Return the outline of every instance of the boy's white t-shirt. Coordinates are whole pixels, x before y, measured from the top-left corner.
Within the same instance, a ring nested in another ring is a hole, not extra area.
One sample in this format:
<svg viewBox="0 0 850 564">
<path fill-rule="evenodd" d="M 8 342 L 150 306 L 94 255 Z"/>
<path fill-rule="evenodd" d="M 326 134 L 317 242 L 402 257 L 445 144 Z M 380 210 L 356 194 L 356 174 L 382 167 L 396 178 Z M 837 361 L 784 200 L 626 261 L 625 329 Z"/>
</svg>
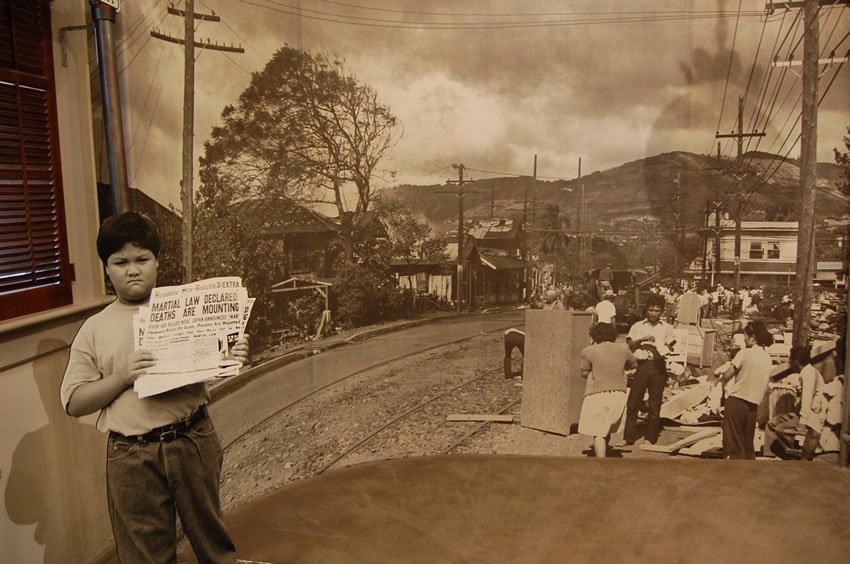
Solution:
<svg viewBox="0 0 850 564">
<path fill-rule="evenodd" d="M 96 381 L 126 367 L 128 357 L 133 351 L 133 316 L 138 312 L 140 304 L 128 304 L 117 299 L 105 308 L 85 321 L 72 342 L 69 360 L 60 390 L 62 404 L 66 411 L 72 395 L 77 388 L 86 383 Z M 140 399 L 131 385 L 100 412 L 96 427 L 103 432 L 113 431 L 125 435 L 138 435 L 185 418 L 201 405 L 209 401 L 209 394 L 204 384 L 200 383 L 186 386 L 160 394 Z"/>
</svg>

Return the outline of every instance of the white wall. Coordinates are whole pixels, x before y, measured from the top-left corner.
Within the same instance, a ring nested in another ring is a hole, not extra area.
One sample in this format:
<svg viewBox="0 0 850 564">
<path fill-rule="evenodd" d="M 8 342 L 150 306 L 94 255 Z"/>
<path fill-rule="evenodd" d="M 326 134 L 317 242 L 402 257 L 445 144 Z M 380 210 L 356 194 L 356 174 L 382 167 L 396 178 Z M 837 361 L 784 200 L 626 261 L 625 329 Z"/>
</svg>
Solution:
<svg viewBox="0 0 850 564">
<path fill-rule="evenodd" d="M 93 247 L 97 226 L 96 188 L 92 142 L 88 57 L 85 31 L 68 32 L 68 67 L 62 66 L 58 36 L 61 27 L 86 23 L 88 0 L 53 0 L 51 4 L 61 160 L 70 255 L 76 274 L 72 306 L 0 323 L 0 487 L 4 496 L 0 518 L 0 562 L 89 562 L 101 559 L 111 551 L 111 535 L 105 497 L 105 436 L 94 428 L 93 416 L 79 420 L 66 416 L 59 402 L 58 391 L 70 343 L 83 319 L 104 303 L 102 269 Z"/>
</svg>

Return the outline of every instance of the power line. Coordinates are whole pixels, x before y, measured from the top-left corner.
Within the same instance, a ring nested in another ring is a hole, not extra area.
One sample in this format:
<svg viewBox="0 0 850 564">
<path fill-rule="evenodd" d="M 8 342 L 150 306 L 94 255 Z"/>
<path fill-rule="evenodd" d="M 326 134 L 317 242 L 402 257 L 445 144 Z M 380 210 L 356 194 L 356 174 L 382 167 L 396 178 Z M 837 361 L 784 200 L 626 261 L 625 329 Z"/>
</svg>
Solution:
<svg viewBox="0 0 850 564">
<path fill-rule="evenodd" d="M 170 50 L 169 52 L 155 99 L 153 109 L 149 120 L 147 126 L 145 134 L 139 154 L 136 160 L 138 161 L 139 165 L 135 170 L 131 184 L 134 183 L 139 171 L 142 169 L 143 158 L 148 138 L 156 113 L 158 107 L 158 103 L 167 77 L 167 73 L 170 62 L 173 56 L 173 50 Z"/>
<path fill-rule="evenodd" d="M 122 39 L 116 40 L 116 50 L 120 49 L 125 44 L 131 39 L 148 17 L 159 4 L 159 0 L 153 2 L 147 11 L 123 34 Z"/>
<path fill-rule="evenodd" d="M 482 17 L 535 16 L 543 17 L 554 16 L 577 15 L 635 14 L 651 14 L 662 13 L 666 14 L 677 13 L 726 13 L 721 10 L 699 11 L 676 10 L 656 12 L 636 11 L 613 11 L 591 12 L 572 11 L 568 12 L 447 12 L 430 12 L 388 9 L 384 8 L 378 8 L 331 0 L 319 0 L 322 2 L 343 7 L 372 11 L 410 15 L 448 16 L 461 17 L 473 16 Z M 759 11 L 754 13 L 763 14 Z"/>
<path fill-rule="evenodd" d="M 127 149 L 127 153 L 132 153 L 132 150 L 135 144 L 136 138 L 140 129 L 140 125 L 147 107 L 152 88 L 155 81 L 151 80 L 148 85 L 148 87 L 140 113 L 138 122 L 133 134 L 133 137 Z M 164 44 L 160 50 L 156 65 L 153 72 L 153 76 L 158 76 L 157 71 L 158 71 L 164 55 L 165 49 Z"/>
<path fill-rule="evenodd" d="M 138 57 L 144 50 L 151 38 L 151 36 L 149 33 L 144 36 L 145 38 L 140 47 L 136 51 L 131 58 L 130 61 L 125 64 L 123 68 L 118 71 L 119 76 L 125 72 L 137 59 Z M 163 14 L 158 22 L 160 23 L 164 20 L 167 14 Z M 128 46 L 124 53 L 126 59 L 126 54 L 129 50 L 130 46 Z"/>
<path fill-rule="evenodd" d="M 265 59 L 271 58 L 258 50 L 231 26 L 227 22 L 226 20 L 222 19 L 221 21 L 225 26 L 229 30 L 238 38 L 262 58 Z M 215 13 L 215 11 L 205 2 L 201 0 L 201 3 L 205 6 L 212 12 Z"/>
<path fill-rule="evenodd" d="M 481 22 L 459 23 L 411 22 L 374 18 L 369 18 L 311 10 L 271 0 L 264 0 L 273 6 L 246 0 L 241 0 L 243 3 L 302 18 L 333 23 L 370 27 L 396 29 L 445 30 L 520 29 L 531 28 L 568 27 L 582 25 L 622 23 L 639 23 L 707 19 L 720 19 L 732 16 L 725 14 L 710 14 L 702 15 L 690 12 L 674 15 L 635 16 L 614 18 L 602 18 L 578 20 L 562 20 L 535 22 Z M 759 16 L 762 12 L 752 12 L 751 17 Z"/>
<path fill-rule="evenodd" d="M 716 130 L 716 134 L 719 134 L 720 130 L 720 124 L 722 120 L 731 72 L 733 59 L 734 61 L 735 46 L 737 38 L 738 27 L 740 20 L 740 13 L 742 2 L 744 0 L 739 0 L 738 11 L 738 16 L 736 19 L 732 43 L 730 50 L 729 62 L 728 62 L 723 94 Z"/>
</svg>

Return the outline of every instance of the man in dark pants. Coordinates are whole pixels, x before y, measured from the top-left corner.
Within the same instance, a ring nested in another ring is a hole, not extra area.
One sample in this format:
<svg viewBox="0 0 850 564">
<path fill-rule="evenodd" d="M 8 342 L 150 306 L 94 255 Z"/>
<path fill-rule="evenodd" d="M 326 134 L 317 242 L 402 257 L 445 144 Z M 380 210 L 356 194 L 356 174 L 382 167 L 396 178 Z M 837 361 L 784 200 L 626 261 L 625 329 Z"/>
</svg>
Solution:
<svg viewBox="0 0 850 564">
<path fill-rule="evenodd" d="M 632 380 L 628 398 L 624 435 L 624 442 L 628 445 L 634 444 L 638 438 L 637 427 L 637 414 L 643 402 L 645 392 L 649 391 L 649 410 L 645 435 L 646 440 L 654 444 L 658 439 L 661 430 L 660 413 L 663 392 L 667 377 L 664 356 L 674 341 L 672 326 L 659 319 L 666 305 L 663 296 L 653 294 L 649 296 L 647 303 L 646 318 L 634 324 L 629 331 L 627 342 L 637 361 L 637 370 Z"/>
</svg>

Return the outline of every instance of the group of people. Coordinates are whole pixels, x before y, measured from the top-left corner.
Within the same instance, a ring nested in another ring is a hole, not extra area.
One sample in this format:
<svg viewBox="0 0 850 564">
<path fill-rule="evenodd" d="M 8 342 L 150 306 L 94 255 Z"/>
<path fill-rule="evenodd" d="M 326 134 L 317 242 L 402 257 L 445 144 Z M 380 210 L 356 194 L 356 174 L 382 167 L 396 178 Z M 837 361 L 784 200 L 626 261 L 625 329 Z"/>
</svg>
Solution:
<svg viewBox="0 0 850 564">
<path fill-rule="evenodd" d="M 581 351 L 581 374 L 587 379 L 585 395 L 579 417 L 578 432 L 592 436 L 595 456 L 602 457 L 606 455 L 610 435 L 619 427 L 625 408 L 624 445 L 634 445 L 640 438 L 637 424 L 638 414 L 648 392 L 648 413 L 644 438 L 654 444 L 661 434 L 660 412 L 667 375 L 664 353 L 675 344 L 673 326 L 661 319 L 665 306 L 665 299 L 654 293 L 647 299 L 645 319 L 632 325 L 625 342 L 617 342 L 617 330 L 611 322 L 596 322 L 590 329 L 592 344 Z M 635 370 L 629 387 L 626 374 L 629 370 Z"/>
<path fill-rule="evenodd" d="M 79 417 L 98 411 L 97 428 L 108 433 L 106 475 L 110 516 L 119 559 L 123 562 L 168 562 L 176 560 L 176 521 L 177 515 L 198 559 L 207 562 L 235 562 L 235 549 L 221 516 L 219 493 L 222 448 L 205 406 L 210 398 L 204 384 L 194 384 L 142 399 L 133 390 L 133 383 L 157 362 L 151 351 L 134 350 L 133 317 L 146 305 L 156 284 L 160 237 L 151 219 L 131 211 L 107 218 L 99 231 L 95 247 L 118 299 L 84 322 L 73 341 L 60 392 L 62 404 L 69 415 Z M 672 326 L 661 318 L 669 297 L 659 290 L 647 299 L 645 318 L 631 326 L 625 343 L 617 342 L 613 304 L 596 306 L 599 321 L 590 328 L 592 344 L 581 351 L 581 374 L 588 379 L 579 420 L 578 432 L 592 436 L 595 456 L 605 457 L 611 433 L 618 427 L 625 410 L 624 445 L 634 445 L 639 438 L 637 419 L 647 391 L 649 396 L 645 440 L 655 444 L 661 432 L 660 410 L 667 377 L 664 354 L 674 343 Z M 773 338 L 763 322 L 755 319 L 744 328 L 745 346 L 717 376 L 727 389 L 723 427 L 723 453 L 730 458 L 754 458 L 753 443 L 757 408 L 765 393 L 772 364 L 768 350 Z M 805 401 L 798 422 L 810 430 L 805 449 L 808 457 L 824 425 L 832 424 L 835 409 L 823 403 L 828 382 L 808 368 L 808 355 L 797 349 L 791 357 L 801 369 Z M 248 355 L 247 335 L 232 348 L 233 357 L 244 363 Z M 546 303 L 564 302 L 565 290 L 550 288 L 542 293 Z M 602 302 L 610 302 L 614 289 L 605 287 Z M 635 370 L 629 386 L 626 371 Z"/>
<path fill-rule="evenodd" d="M 643 439 L 656 444 L 662 430 L 660 415 L 664 390 L 668 376 L 664 355 L 675 345 L 673 327 L 661 318 L 667 300 L 659 293 L 651 295 L 647 301 L 645 318 L 631 326 L 625 342 L 617 342 L 617 332 L 604 309 L 597 308 L 599 319 L 590 329 L 592 344 L 581 351 L 581 373 L 587 380 L 585 394 L 579 418 L 578 432 L 593 436 L 593 451 L 598 458 L 606 455 L 611 434 L 618 429 L 625 411 L 622 446 L 634 445 L 640 438 L 637 425 L 638 414 L 648 395 L 646 426 Z M 722 387 L 725 400 L 722 427 L 723 436 L 722 449 L 724 458 L 755 459 L 754 441 L 758 409 L 765 397 L 774 367 L 769 350 L 774 338 L 763 320 L 755 318 L 743 328 L 744 347 L 727 363 L 716 370 L 712 382 Z M 803 398 L 800 416 L 791 423 L 784 419 L 778 433 L 805 427 L 807 433 L 802 456 L 810 461 L 826 426 L 835 426 L 840 409 L 842 378 L 837 377 L 829 383 L 809 365 L 808 349 L 792 348 L 791 367 L 801 373 Z M 838 343 L 834 356 L 839 375 L 843 370 L 843 337 Z M 634 370 L 629 385 L 627 373 Z"/>
</svg>

